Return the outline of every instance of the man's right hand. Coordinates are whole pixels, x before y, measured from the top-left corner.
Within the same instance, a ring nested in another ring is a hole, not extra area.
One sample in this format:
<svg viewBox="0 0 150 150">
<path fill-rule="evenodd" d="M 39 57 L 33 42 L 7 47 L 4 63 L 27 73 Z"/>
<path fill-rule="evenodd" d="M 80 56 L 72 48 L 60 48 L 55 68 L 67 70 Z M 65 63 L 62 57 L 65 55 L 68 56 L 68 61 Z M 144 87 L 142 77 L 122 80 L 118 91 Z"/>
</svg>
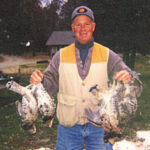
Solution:
<svg viewBox="0 0 150 150">
<path fill-rule="evenodd" d="M 30 81 L 31 84 L 37 84 L 42 81 L 43 77 L 43 75 L 40 70 L 37 70 L 35 71 L 31 74 Z"/>
</svg>

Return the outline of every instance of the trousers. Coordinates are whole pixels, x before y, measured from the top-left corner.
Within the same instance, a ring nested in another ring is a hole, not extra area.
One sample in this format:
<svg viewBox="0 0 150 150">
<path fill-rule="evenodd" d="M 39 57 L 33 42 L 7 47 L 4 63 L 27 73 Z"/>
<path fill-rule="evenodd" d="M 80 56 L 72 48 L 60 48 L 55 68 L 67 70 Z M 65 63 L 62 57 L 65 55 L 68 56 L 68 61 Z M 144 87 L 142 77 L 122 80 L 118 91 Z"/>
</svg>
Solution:
<svg viewBox="0 0 150 150">
<path fill-rule="evenodd" d="M 72 127 L 64 127 L 63 125 L 59 124 L 58 126 L 57 137 L 56 150 L 83 150 L 84 147 L 87 150 L 113 150 L 112 148 L 112 144 L 108 143 L 105 143 L 103 139 L 104 137 L 104 129 L 101 127 L 97 127 L 90 123 L 86 123 L 88 124 L 82 125 L 77 124 Z"/>
</svg>

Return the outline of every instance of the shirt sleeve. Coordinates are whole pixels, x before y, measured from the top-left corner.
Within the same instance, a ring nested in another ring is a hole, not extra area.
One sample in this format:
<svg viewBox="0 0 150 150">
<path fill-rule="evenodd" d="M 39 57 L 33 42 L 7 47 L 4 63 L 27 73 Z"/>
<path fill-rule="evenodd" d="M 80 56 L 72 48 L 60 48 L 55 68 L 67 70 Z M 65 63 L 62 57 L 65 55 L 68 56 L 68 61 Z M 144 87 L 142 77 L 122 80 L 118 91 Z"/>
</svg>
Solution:
<svg viewBox="0 0 150 150">
<path fill-rule="evenodd" d="M 52 96 L 58 91 L 59 85 L 59 74 L 58 69 L 59 71 L 60 57 L 60 51 L 58 51 L 53 57 L 50 62 L 48 66 L 45 70 L 43 74 L 43 80 L 42 82 L 46 90 L 50 95 L 51 96 Z"/>
<path fill-rule="evenodd" d="M 114 75 L 118 72 L 122 70 L 125 70 L 129 72 L 134 78 L 138 78 L 138 74 L 134 71 L 131 70 L 124 62 L 120 56 L 111 50 L 109 50 L 108 65 L 108 73 L 109 77 L 112 77 L 110 78 L 114 77 Z"/>
</svg>

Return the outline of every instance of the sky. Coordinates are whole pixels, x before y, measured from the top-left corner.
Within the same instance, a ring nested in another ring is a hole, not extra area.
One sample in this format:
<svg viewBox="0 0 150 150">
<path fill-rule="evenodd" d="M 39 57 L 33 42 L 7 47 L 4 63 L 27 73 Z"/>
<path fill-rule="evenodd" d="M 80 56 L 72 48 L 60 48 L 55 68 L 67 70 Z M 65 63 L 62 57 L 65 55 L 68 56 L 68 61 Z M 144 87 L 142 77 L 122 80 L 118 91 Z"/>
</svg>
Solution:
<svg viewBox="0 0 150 150">
<path fill-rule="evenodd" d="M 52 1 L 50 0 L 41 0 L 42 6 L 45 7 L 46 7 L 46 4 L 48 4 Z"/>
<path fill-rule="evenodd" d="M 43 8 L 44 6 L 45 8 L 47 4 L 51 3 L 52 0 L 41 0 Z M 66 2 L 69 0 L 64 0 Z"/>
</svg>

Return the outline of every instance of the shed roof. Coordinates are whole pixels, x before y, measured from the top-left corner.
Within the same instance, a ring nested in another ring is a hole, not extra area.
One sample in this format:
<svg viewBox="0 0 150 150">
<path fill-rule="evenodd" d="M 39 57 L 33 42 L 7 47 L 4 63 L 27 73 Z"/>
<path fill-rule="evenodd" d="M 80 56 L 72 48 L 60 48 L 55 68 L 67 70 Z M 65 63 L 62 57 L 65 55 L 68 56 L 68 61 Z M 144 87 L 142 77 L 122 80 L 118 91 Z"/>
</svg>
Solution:
<svg viewBox="0 0 150 150">
<path fill-rule="evenodd" d="M 61 45 L 68 45 L 74 42 L 75 40 L 74 33 L 71 31 L 54 31 L 49 38 L 46 43 L 46 46 Z"/>
</svg>

